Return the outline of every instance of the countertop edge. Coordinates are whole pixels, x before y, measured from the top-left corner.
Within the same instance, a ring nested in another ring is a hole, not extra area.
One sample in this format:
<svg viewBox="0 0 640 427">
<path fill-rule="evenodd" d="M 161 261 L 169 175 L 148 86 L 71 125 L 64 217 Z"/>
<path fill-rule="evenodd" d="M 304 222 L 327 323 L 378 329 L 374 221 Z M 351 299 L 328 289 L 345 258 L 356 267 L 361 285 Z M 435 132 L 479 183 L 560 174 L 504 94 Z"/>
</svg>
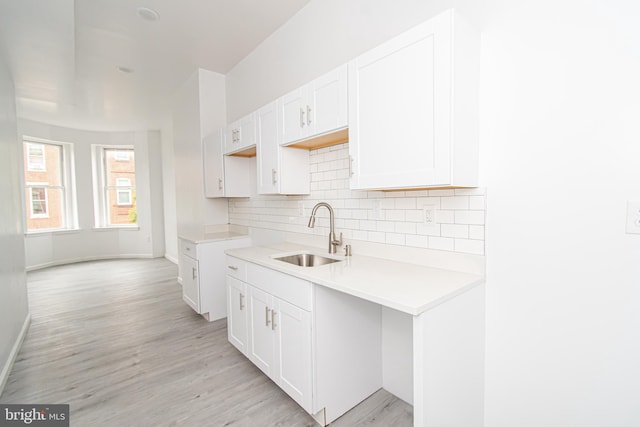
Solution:
<svg viewBox="0 0 640 427">
<path fill-rule="evenodd" d="M 450 270 L 438 269 L 456 274 L 460 274 L 469 276 L 471 280 L 467 283 L 452 291 L 442 296 L 417 307 L 413 307 L 391 301 L 366 292 L 361 292 L 353 288 L 340 285 L 313 275 L 311 270 L 307 273 L 299 267 L 282 264 L 274 265 L 272 255 L 267 255 L 259 257 L 255 256 L 249 256 L 241 252 L 245 249 L 243 248 L 225 250 L 225 254 L 241 259 L 281 273 L 290 275 L 309 282 L 375 303 L 413 316 L 417 316 L 476 287 L 485 283 L 486 278 L 475 274 L 466 273 L 462 273 Z M 263 251 L 288 252 L 278 248 L 274 248 L 267 246 L 262 246 Z M 311 248 L 300 246 L 298 250 L 302 251 L 317 252 L 317 248 Z"/>
</svg>

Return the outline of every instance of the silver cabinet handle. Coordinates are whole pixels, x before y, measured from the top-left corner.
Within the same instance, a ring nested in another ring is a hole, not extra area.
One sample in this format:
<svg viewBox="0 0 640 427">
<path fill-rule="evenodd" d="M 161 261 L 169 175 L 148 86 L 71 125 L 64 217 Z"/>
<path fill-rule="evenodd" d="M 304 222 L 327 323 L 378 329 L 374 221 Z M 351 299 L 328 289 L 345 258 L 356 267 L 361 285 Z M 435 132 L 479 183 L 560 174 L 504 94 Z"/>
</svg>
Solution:
<svg viewBox="0 0 640 427">
<path fill-rule="evenodd" d="M 277 171 L 274 169 L 272 169 L 272 184 L 276 184 L 277 182 Z"/>
<path fill-rule="evenodd" d="M 236 266 L 228 266 L 229 269 L 236 271 L 238 270 L 238 267 Z"/>
<path fill-rule="evenodd" d="M 311 124 L 311 108 L 308 104 L 307 106 L 307 125 L 310 126 Z"/>
<path fill-rule="evenodd" d="M 236 130 L 234 129 L 232 129 L 232 143 L 236 143 Z"/>
<path fill-rule="evenodd" d="M 349 164 L 349 176 L 352 177 L 354 175 L 353 166 L 354 159 L 353 156 L 349 156 L 350 161 Z"/>
<path fill-rule="evenodd" d="M 300 108 L 300 126 L 302 129 L 305 125 L 305 123 L 304 116 L 305 112 L 303 108 Z"/>
<path fill-rule="evenodd" d="M 268 327 L 270 323 L 269 314 L 270 310 L 266 305 L 265 307 L 265 326 L 267 326 Z"/>
<path fill-rule="evenodd" d="M 271 310 L 271 326 L 272 330 L 275 330 L 276 326 L 275 320 L 276 312 L 275 310 Z"/>
<path fill-rule="evenodd" d="M 218 181 L 219 183 L 218 187 L 221 191 L 223 188 L 223 181 L 220 177 Z"/>
<path fill-rule="evenodd" d="M 244 296 L 241 292 L 239 295 L 239 308 L 241 312 L 244 308 L 243 300 Z"/>
<path fill-rule="evenodd" d="M 240 142 L 242 138 L 241 135 L 241 128 L 238 128 L 236 131 L 237 138 L 237 142 Z"/>
<path fill-rule="evenodd" d="M 194 267 L 192 267 L 192 277 L 194 281 L 197 277 L 197 269 Z"/>
</svg>

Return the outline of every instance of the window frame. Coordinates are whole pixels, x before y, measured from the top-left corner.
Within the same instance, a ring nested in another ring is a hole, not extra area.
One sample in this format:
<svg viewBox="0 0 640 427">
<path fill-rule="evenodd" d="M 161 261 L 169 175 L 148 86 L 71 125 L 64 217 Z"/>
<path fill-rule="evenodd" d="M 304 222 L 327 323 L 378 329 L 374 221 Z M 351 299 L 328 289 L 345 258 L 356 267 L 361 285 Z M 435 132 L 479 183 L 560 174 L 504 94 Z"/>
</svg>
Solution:
<svg viewBox="0 0 640 427">
<path fill-rule="evenodd" d="M 78 230 L 77 206 L 73 144 L 68 142 L 45 139 L 22 134 L 23 149 L 22 153 L 26 153 L 27 158 L 23 165 L 23 173 L 21 177 L 21 182 L 24 190 L 28 190 L 29 213 L 26 208 L 23 217 L 24 234 L 33 234 L 74 230 Z M 47 172 L 46 163 L 46 148 L 42 148 L 43 169 L 35 169 L 30 167 L 29 148 L 36 144 L 44 146 L 48 145 L 60 147 L 60 184 L 52 185 L 45 182 L 26 182 L 27 172 Z M 49 189 L 60 190 L 62 195 L 61 216 L 61 226 L 52 228 L 29 228 L 29 219 L 52 218 L 49 203 Z M 39 214 L 33 215 L 32 188 L 40 188 L 45 187 L 46 216 Z M 23 200 L 23 206 L 27 207 L 27 199 Z"/>
<path fill-rule="evenodd" d="M 94 197 L 94 225 L 96 229 L 125 228 L 139 228 L 138 222 L 125 224 L 110 224 L 109 198 L 108 194 L 110 190 L 116 192 L 116 206 L 123 207 L 129 206 L 137 208 L 137 204 L 134 204 L 133 196 L 136 186 L 131 184 L 131 179 L 128 186 L 108 185 L 107 178 L 108 169 L 106 152 L 112 150 L 115 152 L 127 152 L 129 161 L 131 161 L 130 151 L 135 155 L 135 147 L 132 145 L 114 145 L 92 144 L 92 166 Z M 118 203 L 118 193 L 126 191 L 129 195 L 129 199 L 130 203 L 127 205 Z M 134 175 L 138 173 L 135 170 L 135 156 L 134 159 Z M 116 155 L 114 155 L 114 160 L 121 161 L 116 159 Z M 115 178 L 118 179 L 129 179 L 127 178 Z"/>
</svg>

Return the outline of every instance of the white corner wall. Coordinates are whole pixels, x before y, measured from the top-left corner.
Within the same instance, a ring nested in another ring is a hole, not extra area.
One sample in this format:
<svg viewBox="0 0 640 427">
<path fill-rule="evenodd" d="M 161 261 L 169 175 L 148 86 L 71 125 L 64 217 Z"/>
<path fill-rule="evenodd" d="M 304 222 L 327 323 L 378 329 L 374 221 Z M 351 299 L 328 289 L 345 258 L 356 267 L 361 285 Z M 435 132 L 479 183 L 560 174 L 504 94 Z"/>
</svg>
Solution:
<svg viewBox="0 0 640 427">
<path fill-rule="evenodd" d="M 482 32 L 481 90 L 481 179 L 487 195 L 486 252 L 487 267 L 486 426 L 640 426 L 637 398 L 640 391 L 640 235 L 624 234 L 626 199 L 640 200 L 640 55 L 639 3 L 627 0 L 583 2 L 577 0 L 553 1 L 456 0 L 425 2 L 411 0 L 314 0 L 227 74 L 228 115 L 232 121 L 396 34 L 448 7 L 454 7 Z"/>
<path fill-rule="evenodd" d="M 29 312 L 26 281 L 23 225 L 22 221 L 23 209 L 20 180 L 21 172 L 21 145 L 18 140 L 17 134 L 14 89 L 11 79 L 6 70 L 4 62 L 0 62 L 0 177 L 0 248 L 0 396 L 29 324 Z"/>
<path fill-rule="evenodd" d="M 27 269 L 34 269 L 60 264 L 89 260 L 128 257 L 139 257 L 146 258 L 164 256 L 164 242 L 160 137 L 158 131 L 118 132 L 105 132 L 87 131 L 54 126 L 26 120 L 18 120 L 18 136 L 30 136 L 73 144 L 75 174 L 78 211 L 78 230 L 28 234 L 26 238 L 26 261 Z M 133 145 L 136 153 L 136 173 L 138 228 L 134 229 L 115 228 L 111 229 L 95 229 L 93 194 L 91 148 L 91 144 L 118 145 Z"/>
<path fill-rule="evenodd" d="M 226 117 L 225 76 L 220 74 L 201 69 L 199 69 L 176 91 L 173 112 L 173 142 L 175 186 L 176 222 L 178 235 L 203 233 L 208 225 L 228 224 L 228 204 L 226 199 L 208 199 L 204 197 L 204 186 L 202 144 L 202 139 L 213 131 L 226 125 Z M 170 143 L 166 141 L 167 150 Z"/>
</svg>

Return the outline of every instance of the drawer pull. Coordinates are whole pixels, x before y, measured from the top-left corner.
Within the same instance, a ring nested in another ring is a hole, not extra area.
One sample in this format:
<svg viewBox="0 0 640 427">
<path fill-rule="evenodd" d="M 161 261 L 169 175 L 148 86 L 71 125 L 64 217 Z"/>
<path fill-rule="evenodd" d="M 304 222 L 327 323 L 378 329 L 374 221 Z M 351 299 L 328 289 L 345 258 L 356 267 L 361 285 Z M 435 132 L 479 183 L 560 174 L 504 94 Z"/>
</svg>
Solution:
<svg viewBox="0 0 640 427">
<path fill-rule="evenodd" d="M 192 277 L 194 281 L 197 277 L 197 270 L 196 268 L 192 268 Z"/>
<path fill-rule="evenodd" d="M 243 300 L 244 298 L 244 296 L 241 292 L 239 295 L 239 307 L 241 312 L 244 308 Z"/>
<path fill-rule="evenodd" d="M 237 271 L 238 269 L 238 267 L 236 266 L 228 266 L 228 268 L 234 271 Z"/>
<path fill-rule="evenodd" d="M 269 314 L 270 310 L 266 305 L 265 307 L 265 326 L 267 326 L 268 327 L 270 323 Z"/>
</svg>

